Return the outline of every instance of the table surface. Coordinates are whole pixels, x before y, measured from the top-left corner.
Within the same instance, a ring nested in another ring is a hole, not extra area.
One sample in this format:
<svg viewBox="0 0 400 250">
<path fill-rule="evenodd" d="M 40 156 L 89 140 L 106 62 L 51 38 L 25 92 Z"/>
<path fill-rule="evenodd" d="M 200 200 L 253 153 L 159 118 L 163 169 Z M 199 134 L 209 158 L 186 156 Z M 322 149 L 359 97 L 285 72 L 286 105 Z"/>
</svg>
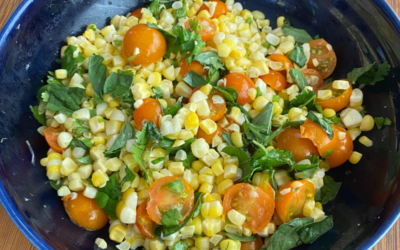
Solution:
<svg viewBox="0 0 400 250">
<path fill-rule="evenodd" d="M 2 206 L 0 206 L 0 249 L 5 250 L 21 249 L 30 250 L 35 250 L 36 248 L 31 244 L 17 228 L 13 223 L 4 210 Z M 400 219 L 373 249 L 374 250 L 391 250 L 400 249 Z M 13 11 L 18 5 L 22 0 L 0 0 L 0 29 L 1 29 Z M 398 15 L 400 15 L 400 0 L 386 0 L 391 5 Z"/>
</svg>

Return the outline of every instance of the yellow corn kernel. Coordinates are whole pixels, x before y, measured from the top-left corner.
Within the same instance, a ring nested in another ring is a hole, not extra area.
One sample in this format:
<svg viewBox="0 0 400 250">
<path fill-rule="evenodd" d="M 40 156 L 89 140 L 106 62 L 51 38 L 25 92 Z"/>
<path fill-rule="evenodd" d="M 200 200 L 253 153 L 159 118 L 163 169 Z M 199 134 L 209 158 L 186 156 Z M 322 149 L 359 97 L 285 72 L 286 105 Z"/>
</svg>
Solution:
<svg viewBox="0 0 400 250">
<path fill-rule="evenodd" d="M 304 205 L 303 210 L 303 215 L 306 217 L 310 217 L 312 212 L 313 211 L 316 204 L 317 203 L 313 200 L 307 200 Z"/>
<path fill-rule="evenodd" d="M 231 136 L 232 141 L 235 146 L 238 147 L 243 147 L 244 143 L 243 145 L 242 133 L 238 132 L 233 132 Z"/>
<path fill-rule="evenodd" d="M 53 180 L 55 181 L 60 179 L 61 177 L 61 166 L 59 165 L 54 165 L 50 166 L 47 170 L 47 176 L 49 180 Z"/>
<path fill-rule="evenodd" d="M 331 109 L 324 109 L 323 111 L 323 115 L 328 118 L 333 117 L 337 114 L 336 113 L 335 110 Z"/>
<path fill-rule="evenodd" d="M 91 143 L 92 143 L 96 146 L 101 144 L 104 145 L 106 144 L 105 139 L 105 138 L 100 136 L 96 136 L 92 138 Z"/>
<path fill-rule="evenodd" d="M 95 187 L 99 187 L 106 183 L 109 179 L 108 175 L 104 172 L 102 170 L 98 169 L 92 175 L 92 182 Z"/>
<path fill-rule="evenodd" d="M 222 40 L 222 43 L 227 44 L 231 49 L 232 51 L 236 45 L 235 42 L 230 39 L 225 38 L 225 39 Z"/>
<path fill-rule="evenodd" d="M 200 184 L 206 183 L 213 184 L 214 182 L 214 176 L 206 174 L 199 174 L 198 179 Z"/>
<path fill-rule="evenodd" d="M 213 172 L 217 177 L 224 173 L 223 165 L 222 162 L 222 158 L 217 159 L 212 165 L 211 168 Z"/>
<path fill-rule="evenodd" d="M 369 115 L 365 115 L 367 116 L 364 116 L 362 121 L 360 125 L 360 130 L 363 131 L 368 131 L 372 130 L 375 124 L 373 117 Z"/>
<path fill-rule="evenodd" d="M 222 221 L 219 216 L 219 218 L 205 218 L 202 223 L 203 225 L 203 231 L 205 235 L 211 237 L 215 235 L 221 231 L 222 227 Z"/>
<path fill-rule="evenodd" d="M 186 117 L 185 120 L 185 128 L 189 130 L 196 129 L 199 127 L 200 122 L 197 114 L 191 111 L 190 112 Z"/>
<path fill-rule="evenodd" d="M 298 118 L 299 116 L 303 114 L 303 110 L 299 108 L 293 107 L 295 108 L 291 108 L 288 115 L 289 120 L 293 121 L 294 120 Z"/>
<path fill-rule="evenodd" d="M 121 244 L 124 239 L 126 235 L 127 231 L 127 228 L 120 224 L 111 228 L 109 238 L 110 236 L 110 239 Z"/>
<path fill-rule="evenodd" d="M 234 240 L 230 239 L 226 239 L 226 240 L 221 241 L 219 245 L 219 249 L 228 250 L 240 250 L 241 248 L 241 242 L 239 241 Z"/>
<path fill-rule="evenodd" d="M 193 161 L 191 165 L 191 168 L 195 170 L 197 172 L 198 172 L 207 165 L 204 164 L 206 163 L 201 162 L 203 161 L 198 160 L 197 161 Z"/>
<path fill-rule="evenodd" d="M 315 207 L 318 208 L 323 211 L 323 207 L 321 202 L 315 202 Z"/>
<path fill-rule="evenodd" d="M 264 96 L 261 96 L 257 97 L 254 101 L 252 105 L 255 110 L 257 111 L 261 111 L 264 107 L 269 102 Z"/>
<path fill-rule="evenodd" d="M 362 156 L 362 154 L 358 152 L 354 151 L 353 150 L 352 156 L 351 154 L 349 161 L 351 162 L 349 163 L 356 164 L 361 160 Z"/>
<path fill-rule="evenodd" d="M 192 220 L 192 225 L 196 226 L 195 227 L 195 232 L 193 233 L 200 235 L 201 235 L 202 231 L 202 222 L 200 216 L 198 216 Z"/>
<path fill-rule="evenodd" d="M 246 53 L 246 49 L 245 49 L 242 47 L 235 46 L 229 56 L 234 59 L 236 60 L 240 60 L 239 59 L 244 57 Z M 234 65 L 231 67 L 235 66 L 237 65 Z M 232 62 L 234 62 L 233 60 Z"/>
<path fill-rule="evenodd" d="M 373 143 L 368 137 L 364 136 L 362 136 L 359 140 L 360 143 L 367 147 L 371 147 L 373 144 Z"/>
<path fill-rule="evenodd" d="M 112 100 L 108 102 L 108 103 L 111 108 L 115 108 L 119 106 L 120 106 L 120 104 L 118 100 L 116 99 L 112 99 Z"/>
<path fill-rule="evenodd" d="M 208 202 L 219 201 L 222 203 L 221 195 L 217 193 L 210 193 L 212 194 L 208 194 L 204 196 L 204 202 Z"/>
<path fill-rule="evenodd" d="M 207 84 L 203 86 L 200 88 L 200 92 L 201 91 L 206 95 L 208 96 L 211 92 L 213 87 L 212 86 L 211 84 Z"/>
<path fill-rule="evenodd" d="M 51 153 L 47 156 L 48 160 L 59 159 L 57 160 L 62 160 L 63 158 L 61 154 L 59 153 L 53 152 Z"/>
<path fill-rule="evenodd" d="M 319 90 L 318 92 L 317 99 L 322 100 L 328 100 L 332 98 L 333 94 L 331 90 Z"/>
<path fill-rule="evenodd" d="M 236 59 L 231 58 L 227 58 L 225 61 L 225 66 L 226 66 L 228 70 L 230 70 L 235 67 L 236 67 L 235 60 Z"/>
<path fill-rule="evenodd" d="M 234 183 L 233 182 L 231 179 L 227 179 L 223 180 L 220 184 L 219 182 L 218 188 L 218 193 L 222 195 L 226 193 L 225 192 L 229 187 L 233 186 Z M 222 177 L 224 176 L 222 175 L 221 175 Z"/>
<path fill-rule="evenodd" d="M 255 100 L 257 95 L 257 90 L 255 88 L 251 88 L 249 89 L 248 90 L 248 96 L 249 96 L 251 100 Z"/>
<path fill-rule="evenodd" d="M 197 238 L 196 238 L 195 242 L 195 246 L 200 250 L 208 250 L 210 249 L 209 244 L 210 246 L 209 237 L 199 237 Z"/>
<path fill-rule="evenodd" d="M 232 49 L 229 45 L 225 43 L 220 43 L 222 44 L 217 45 L 217 51 L 220 57 L 228 57 L 232 51 Z"/>
<path fill-rule="evenodd" d="M 197 15 L 197 17 L 203 17 L 207 19 L 211 19 L 211 15 L 210 15 L 209 11 L 205 10 L 200 11 Z"/>
<path fill-rule="evenodd" d="M 192 7 L 188 10 L 187 15 L 190 19 L 191 18 L 195 16 L 197 12 L 197 10 L 193 7 Z"/>
<path fill-rule="evenodd" d="M 41 166 L 46 167 L 48 163 L 49 159 L 46 157 L 47 158 L 42 158 L 40 161 Z"/>
<path fill-rule="evenodd" d="M 260 172 L 258 172 L 254 174 L 252 180 L 252 184 L 255 186 L 259 186 L 262 176 L 262 173 Z"/>
<path fill-rule="evenodd" d="M 233 164 L 227 164 L 226 166 L 225 164 L 224 174 L 224 178 L 229 179 L 234 178 L 236 176 L 237 170 L 238 169 L 237 165 Z"/>
<path fill-rule="evenodd" d="M 211 202 L 207 202 L 203 203 L 201 209 L 201 213 L 203 218 L 213 218 L 221 216 L 223 211 L 222 205 L 220 201 L 213 201 Z"/>
<path fill-rule="evenodd" d="M 281 106 L 280 106 L 278 102 L 273 102 L 274 106 L 273 113 L 275 115 L 279 115 L 281 114 L 283 110 Z"/>
<path fill-rule="evenodd" d="M 152 72 L 149 76 L 147 82 L 149 84 L 155 87 L 158 87 L 160 84 L 162 80 L 162 77 L 160 73 L 158 72 Z"/>
<path fill-rule="evenodd" d="M 204 194 L 211 193 L 213 189 L 213 185 L 209 183 L 203 183 L 200 187 L 199 192 L 202 192 Z"/>
<path fill-rule="evenodd" d="M 217 125 L 213 120 L 209 119 L 206 119 L 200 122 L 200 128 L 208 135 L 210 135 L 217 131 Z"/>
</svg>

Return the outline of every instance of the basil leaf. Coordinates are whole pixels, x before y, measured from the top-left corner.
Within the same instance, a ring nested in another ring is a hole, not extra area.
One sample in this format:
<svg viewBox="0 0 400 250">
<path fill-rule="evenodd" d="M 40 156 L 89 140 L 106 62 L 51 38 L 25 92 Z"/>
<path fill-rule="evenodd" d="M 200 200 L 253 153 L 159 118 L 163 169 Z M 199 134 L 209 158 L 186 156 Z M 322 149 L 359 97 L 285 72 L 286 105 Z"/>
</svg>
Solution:
<svg viewBox="0 0 400 250">
<path fill-rule="evenodd" d="M 72 131 L 75 135 L 80 136 L 81 136 L 86 132 L 90 131 L 90 130 L 87 126 L 86 128 L 83 124 L 85 123 L 83 121 L 75 120 L 73 123 L 74 129 Z"/>
<path fill-rule="evenodd" d="M 196 161 L 197 159 L 192 152 L 188 152 L 190 153 L 187 153 L 187 159 L 186 159 L 182 161 L 184 166 L 186 169 L 190 169 L 192 162 Z"/>
<path fill-rule="evenodd" d="M 194 59 L 195 60 L 199 62 L 203 65 L 207 67 L 212 67 L 218 70 L 219 69 L 225 69 L 225 66 L 222 60 L 219 56 L 217 52 L 213 51 L 204 51 L 195 56 Z"/>
<path fill-rule="evenodd" d="M 81 53 L 79 51 L 75 57 L 74 56 L 75 51 L 79 48 L 75 47 L 77 46 L 69 45 L 65 51 L 64 53 L 64 57 L 61 60 L 61 62 L 62 68 L 67 70 L 68 74 L 68 76 L 72 76 L 76 72 L 77 66 L 78 63 L 82 63 L 85 59 Z"/>
<path fill-rule="evenodd" d="M 46 126 L 46 117 L 44 113 L 43 114 L 39 114 L 38 107 L 39 106 L 30 106 L 30 108 L 35 118 L 38 122 L 44 126 Z"/>
<path fill-rule="evenodd" d="M 263 108 L 257 116 L 253 118 L 252 123 L 252 124 L 256 125 L 263 126 L 265 127 L 265 131 L 268 135 L 271 131 L 271 124 L 273 113 L 274 106 L 272 102 L 268 102 L 268 104 L 263 107 Z"/>
<path fill-rule="evenodd" d="M 304 53 L 303 47 L 297 43 L 296 42 L 295 48 L 289 53 L 288 58 L 298 65 L 301 68 L 303 68 L 307 62 L 307 59 Z"/>
<path fill-rule="evenodd" d="M 161 219 L 162 224 L 166 227 L 171 227 L 180 225 L 179 224 L 179 220 L 183 219 L 182 218 L 182 216 L 176 208 L 169 210 L 165 213 L 164 214 Z"/>
<path fill-rule="evenodd" d="M 67 115 L 71 115 L 76 110 L 80 109 L 80 104 L 85 94 L 85 89 L 73 87 L 65 87 L 61 85 L 55 83 L 46 85 L 47 91 L 49 95 L 48 101 L 44 109 L 52 110 L 53 111 L 62 113 Z"/>
<path fill-rule="evenodd" d="M 147 182 L 148 185 L 150 185 L 148 178 L 148 173 L 145 164 L 144 164 L 142 156 L 145 150 L 148 143 L 149 143 L 150 139 L 148 136 L 148 132 L 151 123 L 148 120 L 144 125 L 142 129 L 142 131 L 138 131 L 136 134 L 136 146 L 134 143 L 132 146 L 132 155 L 134 159 L 139 165 L 141 168 L 143 172 L 143 177 Z"/>
<path fill-rule="evenodd" d="M 85 149 L 87 151 L 91 150 L 90 149 L 90 147 L 89 147 L 82 141 L 77 138 L 73 138 L 68 146 L 68 148 L 74 149 L 75 147 L 79 147 Z"/>
<path fill-rule="evenodd" d="M 330 139 L 332 139 L 334 135 L 333 130 L 333 129 L 329 120 L 325 118 L 320 118 L 313 113 L 315 112 L 308 112 L 307 118 L 316 123 L 326 132 Z"/>
<path fill-rule="evenodd" d="M 301 90 L 304 90 L 305 87 L 308 86 L 308 83 L 304 75 L 300 70 L 292 68 L 292 69 L 289 70 L 289 72 L 294 82 L 298 85 Z"/>
<path fill-rule="evenodd" d="M 164 109 L 163 111 L 164 115 L 170 115 L 175 116 L 181 108 L 182 106 L 182 101 L 183 97 L 181 96 L 175 104 L 171 106 Z"/>
<path fill-rule="evenodd" d="M 82 163 L 86 164 L 90 164 L 94 163 L 94 162 L 90 155 L 87 155 L 87 156 L 80 158 L 75 159 L 76 161 Z"/>
<path fill-rule="evenodd" d="M 332 177 L 325 175 L 323 179 L 324 183 L 324 184 L 320 190 L 316 193 L 315 197 L 315 201 L 322 202 L 320 203 L 325 204 L 335 198 L 340 188 L 342 183 L 340 182 L 335 182 Z"/>
<path fill-rule="evenodd" d="M 133 135 L 134 131 L 132 125 L 129 123 L 128 118 L 126 115 L 125 113 L 125 123 L 117 137 L 112 145 L 108 150 L 104 152 L 104 154 L 106 157 L 110 157 L 110 155 L 112 155 L 118 152 L 125 146 L 127 141 L 133 138 Z"/>
<path fill-rule="evenodd" d="M 52 188 L 58 191 L 63 185 L 63 182 L 65 181 L 61 180 L 56 181 L 52 180 L 49 180 L 49 184 L 50 184 Z"/>
<path fill-rule="evenodd" d="M 251 163 L 251 159 L 249 155 L 242 149 L 238 147 L 234 146 L 227 146 L 221 151 L 231 156 L 235 156 L 238 157 L 239 163 L 239 168 L 242 169 L 242 175 L 244 176 L 248 176 L 252 171 Z"/>
<path fill-rule="evenodd" d="M 254 241 L 256 239 L 256 235 L 252 234 L 251 236 L 240 236 L 232 233 L 224 232 L 223 233 L 223 234 L 232 239 L 235 240 L 243 242 L 247 242 Z"/>
<path fill-rule="evenodd" d="M 119 99 L 122 102 L 127 99 L 132 99 L 133 102 L 133 96 L 130 88 L 132 84 L 133 80 L 133 75 L 131 71 L 123 71 L 119 70 L 118 73 L 112 72 L 110 74 L 106 80 L 103 89 L 104 94 L 110 93 L 113 98 Z"/>
<path fill-rule="evenodd" d="M 185 77 L 183 78 L 184 80 L 189 86 L 194 87 L 201 87 L 207 84 L 207 82 L 204 78 L 194 71 L 190 70 L 189 71 Z"/>
<path fill-rule="evenodd" d="M 313 38 L 309 35 L 307 31 L 303 29 L 298 29 L 291 26 L 286 26 L 288 27 L 283 27 L 282 29 L 285 35 L 286 36 L 290 36 L 294 37 L 295 41 L 301 43 L 307 43 L 313 40 Z"/>
<path fill-rule="evenodd" d="M 213 88 L 219 91 L 224 97 L 227 102 L 231 102 L 235 103 L 237 101 L 238 95 L 238 91 L 237 93 L 236 89 L 229 87 L 218 86 L 214 86 Z"/>
<path fill-rule="evenodd" d="M 228 142 L 228 145 L 233 146 L 234 146 L 234 145 L 231 138 L 231 134 L 228 134 L 230 133 L 224 131 L 222 134 L 222 137 L 227 144 Z"/>
<path fill-rule="evenodd" d="M 111 175 L 103 188 L 99 188 L 95 198 L 97 205 L 103 209 L 104 213 L 112 218 L 117 219 L 116 211 L 116 207 L 119 201 L 120 189 L 119 183 L 118 180 L 118 172 L 116 172 Z"/>
<path fill-rule="evenodd" d="M 180 180 L 176 180 L 171 182 L 170 182 L 167 187 L 167 189 L 171 191 L 179 194 L 183 192 L 184 190 L 184 185 L 182 181 Z"/>
<path fill-rule="evenodd" d="M 125 169 L 125 174 L 126 174 L 125 176 L 122 180 L 120 185 L 121 189 L 125 183 L 128 182 L 132 183 L 135 180 L 136 176 L 129 167 L 126 166 Z"/>
<path fill-rule="evenodd" d="M 119 174 L 118 172 L 114 172 L 109 178 L 109 179 L 106 183 L 106 184 L 103 188 L 99 188 L 98 190 L 106 194 L 112 199 L 117 200 L 119 199 L 120 191 L 120 187 L 118 179 L 119 179 Z"/>
<path fill-rule="evenodd" d="M 102 64 L 104 58 L 100 56 L 94 54 L 89 58 L 88 71 L 88 75 L 94 91 L 101 100 L 102 102 L 103 96 L 103 91 L 106 80 L 107 67 Z"/>
<path fill-rule="evenodd" d="M 104 208 L 106 206 L 109 199 L 109 196 L 106 194 L 102 192 L 97 192 L 96 195 L 95 199 L 96 203 L 97 204 L 99 208 Z"/>
<path fill-rule="evenodd" d="M 323 234 L 330 230 L 333 226 L 333 220 L 332 216 L 328 216 L 323 219 L 323 220 L 306 225 L 302 227 L 298 230 L 298 234 L 301 241 L 305 244 L 310 244 Z"/>
</svg>

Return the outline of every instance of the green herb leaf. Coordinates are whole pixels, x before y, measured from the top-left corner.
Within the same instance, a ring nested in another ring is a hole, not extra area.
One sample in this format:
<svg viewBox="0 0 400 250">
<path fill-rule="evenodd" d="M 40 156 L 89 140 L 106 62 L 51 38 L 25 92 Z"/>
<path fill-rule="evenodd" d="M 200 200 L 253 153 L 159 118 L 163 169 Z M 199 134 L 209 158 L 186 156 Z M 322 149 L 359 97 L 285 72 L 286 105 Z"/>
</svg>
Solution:
<svg viewBox="0 0 400 250">
<path fill-rule="evenodd" d="M 186 241 L 177 241 L 179 242 L 175 243 L 173 250 L 187 250 L 188 248 Z"/>
<path fill-rule="evenodd" d="M 125 174 L 126 174 L 124 178 L 122 180 L 120 185 L 121 189 L 125 183 L 128 182 L 133 183 L 134 179 L 135 181 L 136 176 L 129 167 L 126 166 L 125 169 Z"/>
<path fill-rule="evenodd" d="M 39 114 L 38 107 L 39 106 L 30 106 L 30 108 L 34 116 L 38 122 L 44 126 L 46 126 L 46 118 L 44 112 L 43 114 Z"/>
<path fill-rule="evenodd" d="M 297 43 L 296 42 L 295 48 L 289 53 L 288 58 L 298 65 L 300 68 L 304 67 L 307 62 L 307 59 L 304 53 L 303 47 Z"/>
<path fill-rule="evenodd" d="M 194 71 L 190 70 L 189 71 L 185 77 L 183 78 L 186 84 L 187 83 L 189 86 L 194 87 L 201 87 L 207 84 L 207 82 L 204 78 Z"/>
<path fill-rule="evenodd" d="M 302 29 L 298 29 L 291 26 L 287 26 L 282 28 L 283 32 L 284 32 L 285 36 L 290 36 L 294 37 L 295 41 L 301 43 L 307 43 L 313 40 L 313 39 L 306 30 Z"/>
<path fill-rule="evenodd" d="M 182 107 L 182 103 L 183 97 L 181 96 L 175 104 L 169 107 L 168 107 L 163 111 L 164 115 L 170 115 L 175 116 L 181 108 Z"/>
<path fill-rule="evenodd" d="M 87 151 L 91 150 L 89 149 L 91 148 L 87 146 L 83 141 L 78 139 L 79 138 L 73 138 L 68 146 L 68 148 L 74 149 L 75 147 L 79 147 L 85 149 Z"/>
<path fill-rule="evenodd" d="M 109 178 L 109 179 L 106 183 L 106 184 L 103 188 L 99 188 L 99 191 L 104 193 L 108 195 L 111 199 L 117 200 L 119 199 L 120 191 L 120 187 L 118 179 L 119 179 L 119 174 L 118 172 L 114 172 Z"/>
<path fill-rule="evenodd" d="M 334 135 L 332 125 L 331 127 L 331 122 L 326 118 L 321 118 L 314 114 L 314 112 L 308 112 L 307 118 L 316 123 L 326 132 L 330 139 L 332 139 Z"/>
<path fill-rule="evenodd" d="M 327 158 L 328 157 L 333 153 L 334 149 L 330 149 L 324 154 L 323 154 L 322 158 Z"/>
<path fill-rule="evenodd" d="M 323 234 L 330 230 L 333 226 L 333 220 L 332 216 L 328 216 L 323 219 L 323 220 L 306 225 L 302 227 L 298 230 L 298 234 L 301 241 L 305 244 L 310 244 Z"/>
<path fill-rule="evenodd" d="M 181 18 L 186 17 L 187 11 L 188 11 L 187 4 L 185 0 L 183 0 L 182 3 L 182 7 L 177 10 L 175 10 L 175 19 L 178 20 Z"/>
<path fill-rule="evenodd" d="M 308 83 L 304 75 L 300 70 L 292 68 L 292 69 L 289 70 L 289 72 L 294 82 L 298 85 L 301 90 L 304 90 L 305 87 L 308 86 Z"/>
<path fill-rule="evenodd" d="M 227 102 L 227 106 L 228 112 L 226 113 L 230 113 L 230 112 L 232 108 L 232 107 L 236 107 L 239 108 L 244 115 L 247 121 L 251 122 L 252 120 L 252 119 L 249 115 L 245 108 L 244 107 L 236 103 L 232 102 Z"/>
<path fill-rule="evenodd" d="M 316 193 L 315 197 L 315 201 L 320 202 L 323 204 L 325 204 L 335 198 L 340 188 L 342 183 L 340 182 L 335 182 L 332 177 L 325 175 L 323 179 L 324 183 L 323 187 Z"/>
<path fill-rule="evenodd" d="M 110 74 L 106 80 L 103 89 L 103 93 L 105 94 L 109 93 L 112 97 L 117 99 L 121 101 L 122 102 L 126 100 L 132 100 L 131 102 L 133 102 L 133 97 L 130 87 L 131 87 L 133 80 L 133 75 L 131 71 L 123 71 L 119 70 L 118 73 L 112 72 Z"/>
<path fill-rule="evenodd" d="M 122 44 L 122 40 L 114 40 L 114 43 L 116 47 L 120 47 Z"/>
<path fill-rule="evenodd" d="M 190 148 L 190 145 L 196 140 L 195 138 L 191 138 L 191 139 L 186 140 L 184 144 L 180 146 L 176 147 L 164 148 L 166 149 L 166 153 L 167 155 L 169 154 L 173 154 L 177 152 L 177 151 L 182 149 L 183 150 L 186 152 L 189 152 Z"/>
<path fill-rule="evenodd" d="M 125 146 L 127 141 L 133 138 L 134 132 L 132 125 L 129 123 L 128 118 L 125 113 L 125 123 L 117 137 L 112 145 L 108 150 L 104 152 L 104 154 L 106 157 L 110 157 L 110 155 L 113 155 L 118 152 Z"/>
<path fill-rule="evenodd" d="M 316 95 L 314 92 L 307 89 L 304 89 L 301 93 L 296 96 L 293 100 L 289 101 L 285 101 L 284 109 L 282 112 L 282 114 L 288 114 L 291 108 L 296 107 L 301 107 L 299 106 L 305 107 L 309 110 L 313 108 L 315 99 L 316 99 Z"/>
<path fill-rule="evenodd" d="M 263 44 L 263 48 L 264 46 L 267 50 L 268 49 L 273 45 L 271 44 L 267 41 Z"/>
<path fill-rule="evenodd" d="M 160 87 L 157 87 L 152 89 L 153 90 L 153 94 L 152 97 L 156 99 L 162 99 L 163 97 L 162 93 L 162 89 Z"/>
<path fill-rule="evenodd" d="M 236 234 L 225 232 L 223 232 L 223 234 L 232 239 L 237 241 L 246 242 L 254 241 L 256 239 L 256 235 L 252 234 L 251 236 L 240 236 Z"/>
<path fill-rule="evenodd" d="M 293 156 L 290 151 L 276 149 L 266 150 L 265 148 L 262 144 L 252 141 L 259 147 L 256 151 L 253 156 L 253 159 L 252 164 L 254 167 L 261 166 L 263 167 L 263 170 L 268 169 L 276 168 L 284 165 L 288 165 L 292 166 L 294 165 L 294 161 Z M 244 173 L 243 176 L 245 176 Z"/>
<path fill-rule="evenodd" d="M 381 117 L 375 117 L 374 120 L 376 125 L 378 129 L 381 129 L 383 126 L 385 118 Z"/>
<path fill-rule="evenodd" d="M 118 178 L 119 173 L 117 172 L 116 172 L 111 175 L 103 188 L 99 188 L 95 198 L 97 205 L 103 209 L 104 213 L 112 218 L 117 219 L 116 210 L 116 206 L 117 206 L 120 193 L 120 186 L 118 180 L 119 176 Z"/>
<path fill-rule="evenodd" d="M 388 63 L 389 62 L 384 62 L 378 69 L 376 72 L 374 68 L 375 64 L 375 63 L 368 65 L 364 67 L 354 69 L 353 71 L 349 73 L 347 77 L 350 82 L 354 84 L 356 81 L 360 84 L 363 84 L 370 85 L 380 81 L 384 80 L 384 76 L 387 76 L 389 72 L 391 67 Z"/>
<path fill-rule="evenodd" d="M 78 63 L 82 63 L 85 59 L 81 53 L 79 52 L 77 53 L 75 57 L 74 58 L 75 51 L 79 48 L 75 47 L 77 46 L 69 45 L 65 51 L 64 53 L 64 57 L 61 60 L 61 62 L 62 68 L 67 70 L 68 74 L 68 76 L 72 76 L 76 72 L 77 66 Z"/>
<path fill-rule="evenodd" d="M 80 104 L 85 94 L 85 89 L 73 87 L 65 87 L 61 85 L 52 83 L 54 84 L 49 84 L 45 86 L 47 91 L 49 95 L 48 101 L 44 109 L 53 110 L 51 111 L 59 112 L 64 114 L 71 115 L 72 113 L 80 108 Z"/>
<path fill-rule="evenodd" d="M 157 164 L 166 160 L 165 159 L 164 157 L 160 157 L 156 159 L 151 161 L 152 164 Z"/>
<path fill-rule="evenodd" d="M 385 118 L 384 123 L 385 126 L 391 126 L 392 125 L 392 121 L 388 118 Z"/>
<path fill-rule="evenodd" d="M 56 181 L 52 180 L 49 180 L 49 184 L 50 184 L 52 188 L 58 191 L 63 185 L 63 182 L 65 181 L 61 180 Z"/>
<path fill-rule="evenodd" d="M 234 145 L 231 138 L 231 134 L 228 134 L 230 133 L 224 131 L 222 134 L 222 137 L 227 144 L 228 142 L 228 145 L 233 146 L 234 146 Z"/>
<path fill-rule="evenodd" d="M 72 131 L 75 135 L 80 136 L 81 136 L 86 132 L 90 131 L 90 129 L 88 127 L 84 126 L 84 122 L 83 121 L 75 120 L 73 123 L 74 129 Z"/>
<path fill-rule="evenodd" d="M 188 63 L 188 64 L 193 60 L 196 55 L 200 54 L 201 50 L 205 47 L 206 43 L 202 41 L 200 33 L 197 33 L 190 29 L 186 30 L 186 29 L 178 25 L 175 25 L 172 30 L 174 35 L 175 34 L 177 38 L 171 50 L 173 53 L 180 52 L 181 55 L 187 55 L 186 59 L 186 63 Z"/>
<path fill-rule="evenodd" d="M 106 77 L 107 67 L 102 64 L 104 58 L 100 56 L 94 54 L 89 58 L 89 62 L 88 67 L 89 68 L 88 73 L 90 81 L 92 85 L 94 91 L 101 100 L 102 102 L 103 97 L 103 93 L 104 85 L 106 81 Z"/>
<path fill-rule="evenodd" d="M 213 88 L 219 91 L 224 97 L 227 102 L 236 102 L 238 97 L 238 91 L 237 93 L 236 89 L 229 87 L 218 86 L 214 86 Z"/>
<path fill-rule="evenodd" d="M 246 20 L 247 25 L 248 24 L 252 24 L 253 20 L 251 17 L 248 17 Z"/>
<path fill-rule="evenodd" d="M 159 19 L 160 17 L 160 12 L 161 14 L 160 7 L 160 1 L 158 0 L 153 0 L 149 6 L 148 7 L 149 10 L 155 18 Z"/>
<path fill-rule="evenodd" d="M 255 140 L 263 145 L 267 136 L 271 131 L 271 127 L 273 112 L 274 105 L 270 101 L 251 122 L 245 122 L 243 125 L 243 130 L 248 140 L 252 141 Z"/>
<path fill-rule="evenodd" d="M 335 80 L 331 77 L 324 80 L 324 85 L 328 84 L 333 82 Z"/>
<path fill-rule="evenodd" d="M 191 29 L 196 32 L 201 30 L 202 28 L 198 21 L 199 20 L 194 19 L 190 19 L 189 24 Z"/>
<path fill-rule="evenodd" d="M 188 152 L 190 153 L 187 153 L 187 157 L 186 159 L 182 161 L 184 166 L 186 169 L 190 169 L 192 162 L 194 162 L 196 159 L 197 161 L 197 159 L 192 152 Z"/>
<path fill-rule="evenodd" d="M 175 180 L 177 181 L 173 181 L 168 184 L 167 189 L 171 191 L 179 194 L 183 192 L 184 190 L 184 185 L 182 181 L 180 180 Z"/>
<path fill-rule="evenodd" d="M 87 156 L 80 158 L 74 159 L 77 161 L 81 163 L 88 164 L 93 164 L 94 162 L 90 155 L 87 155 Z"/>
<path fill-rule="evenodd" d="M 96 203 L 100 208 L 104 208 L 106 206 L 109 199 L 109 196 L 106 194 L 101 192 L 97 192 L 96 195 L 95 199 Z"/>
</svg>

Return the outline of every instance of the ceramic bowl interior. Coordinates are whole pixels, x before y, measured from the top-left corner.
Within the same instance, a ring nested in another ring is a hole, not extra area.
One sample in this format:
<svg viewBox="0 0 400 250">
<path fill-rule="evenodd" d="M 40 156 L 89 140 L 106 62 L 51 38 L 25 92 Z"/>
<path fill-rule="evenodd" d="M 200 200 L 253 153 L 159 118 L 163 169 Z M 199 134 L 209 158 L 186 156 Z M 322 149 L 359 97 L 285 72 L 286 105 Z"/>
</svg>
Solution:
<svg viewBox="0 0 400 250">
<path fill-rule="evenodd" d="M 46 80 L 47 71 L 59 68 L 55 60 L 60 56 L 60 47 L 66 44 L 65 37 L 82 34 L 88 24 L 93 23 L 100 27 L 105 26 L 115 14 L 124 15 L 144 4 L 136 0 L 25 0 L 18 8 L 0 34 L 0 200 L 10 216 L 21 230 L 35 245 L 38 249 L 94 249 L 94 240 L 98 237 L 108 239 L 108 227 L 96 232 L 92 232 L 79 228 L 70 221 L 57 194 L 49 185 L 44 168 L 40 166 L 39 160 L 45 156 L 48 147 L 44 139 L 36 130 L 39 125 L 30 112 L 29 105 L 36 105 L 36 92 Z M 395 121 L 400 100 L 398 86 L 400 62 L 400 21 L 384 0 L 247 0 L 242 2 L 245 8 L 263 11 L 271 21 L 272 27 L 276 26 L 276 17 L 285 15 L 295 27 L 307 29 L 312 36 L 318 35 L 326 39 L 335 49 L 338 59 L 338 65 L 333 75 L 335 79 L 345 78 L 348 72 L 357 67 L 374 62 L 380 64 L 387 60 L 393 67 L 387 79 L 376 86 L 363 88 L 365 109 L 373 116 L 388 117 Z M 361 162 L 356 165 L 346 164 L 328 172 L 334 179 L 343 183 L 342 187 L 336 199 L 325 206 L 325 212 L 334 218 L 335 227 L 311 245 L 301 246 L 300 249 L 367 249 L 377 242 L 398 217 L 399 212 L 400 190 L 397 185 L 399 171 L 398 136 L 395 125 L 391 127 L 364 133 L 375 142 L 373 147 L 367 148 L 355 141 L 355 150 L 364 154 Z M 109 241 L 109 246 L 116 245 Z"/>
</svg>

